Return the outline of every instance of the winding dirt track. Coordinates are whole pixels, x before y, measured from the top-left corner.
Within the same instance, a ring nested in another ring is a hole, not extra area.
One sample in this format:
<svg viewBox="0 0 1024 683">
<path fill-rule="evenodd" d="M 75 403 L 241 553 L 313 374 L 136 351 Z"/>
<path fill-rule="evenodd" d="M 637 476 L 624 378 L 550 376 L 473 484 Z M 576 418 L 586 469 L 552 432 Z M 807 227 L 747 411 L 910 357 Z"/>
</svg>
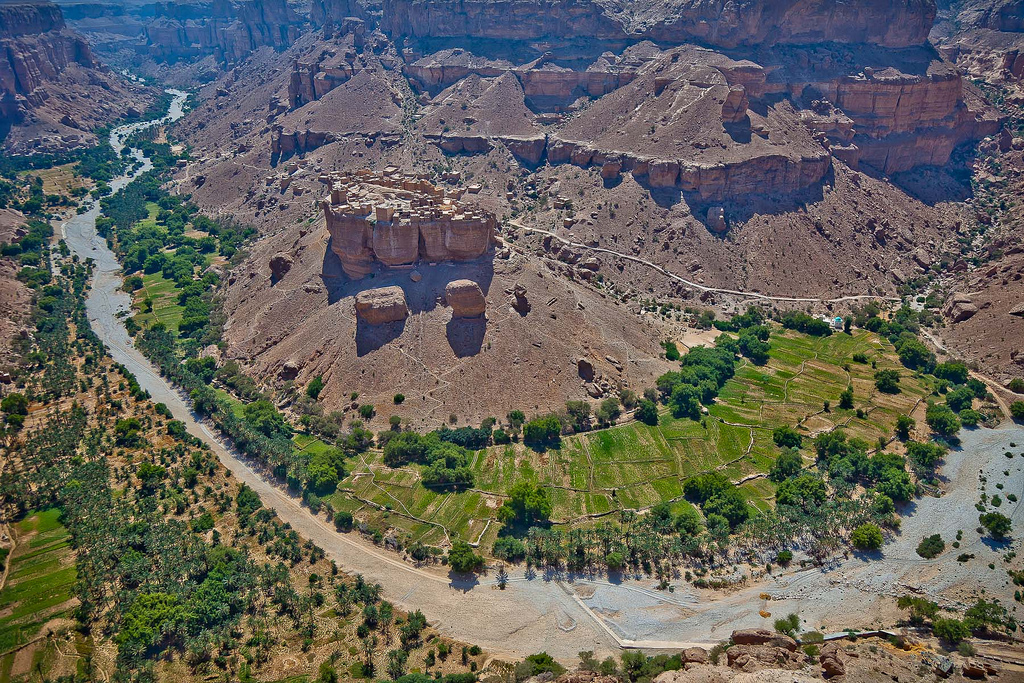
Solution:
<svg viewBox="0 0 1024 683">
<path fill-rule="evenodd" d="M 550 231 L 539 228 L 529 227 L 510 220 L 508 225 L 530 232 L 549 236 L 565 245 L 598 253 L 604 253 L 640 264 L 652 269 L 671 279 L 701 291 L 714 293 L 725 294 L 767 301 L 798 303 L 837 303 L 862 300 L 876 300 L 898 302 L 902 300 L 898 297 L 870 295 L 851 295 L 834 298 L 820 298 L 777 296 L 767 295 L 759 292 L 710 287 L 686 279 L 653 262 L 631 255 L 600 247 L 595 247 L 566 239 Z"/>
<path fill-rule="evenodd" d="M 117 314 L 129 309 L 130 298 L 120 290 L 119 263 L 95 230 L 96 208 L 61 226 L 71 251 L 96 262 L 94 281 L 86 304 L 90 321 L 114 359 L 127 367 L 156 401 L 165 403 L 191 433 L 206 442 L 235 477 L 252 487 L 266 504 L 301 534 L 321 547 L 341 568 L 382 584 L 388 597 L 404 609 L 421 609 L 439 630 L 459 640 L 479 644 L 494 654 L 520 656 L 543 650 L 568 663 L 583 649 L 605 656 L 622 648 L 669 649 L 721 641 L 734 629 L 770 625 L 758 612 L 765 603 L 759 594 L 769 592 L 775 614 L 800 613 L 805 624 L 824 630 L 871 626 L 880 614 L 892 613 L 893 597 L 911 586 L 935 597 L 966 584 L 1002 596 L 1006 593 L 1005 575 L 980 571 L 984 563 L 995 561 L 1006 548 L 988 546 L 974 535 L 979 466 L 992 481 L 1005 481 L 1007 491 L 1024 490 L 1024 456 L 1008 462 L 1001 456 L 1011 440 L 1024 444 L 1024 430 L 1014 424 L 965 434 L 964 449 L 950 454 L 946 464 L 947 492 L 942 499 L 919 499 L 904 519 L 903 534 L 888 544 L 877 558 L 850 558 L 824 570 L 812 569 L 791 572 L 723 594 L 699 590 L 678 580 L 675 593 L 655 592 L 652 580 L 634 576 L 611 582 L 595 575 L 577 576 L 555 573 L 540 575 L 514 570 L 507 590 L 501 592 L 490 578 L 452 577 L 435 569 L 415 567 L 360 540 L 357 536 L 340 534 L 242 459 L 193 414 L 187 402 L 133 346 Z M 949 539 L 959 527 L 966 532 L 965 544 L 979 557 L 962 566 L 950 550 L 931 562 L 918 559 L 913 551 L 923 534 L 939 530 Z M 1024 526 L 1024 507 L 1019 503 L 1002 507 L 1020 529 Z M 749 297 L 760 294 L 715 290 Z M 112 186 L 121 187 L 130 178 L 119 178 Z M 789 301 L 819 301 L 815 299 L 776 298 Z M 1012 473 L 1004 478 L 999 470 L 1009 467 Z"/>
</svg>

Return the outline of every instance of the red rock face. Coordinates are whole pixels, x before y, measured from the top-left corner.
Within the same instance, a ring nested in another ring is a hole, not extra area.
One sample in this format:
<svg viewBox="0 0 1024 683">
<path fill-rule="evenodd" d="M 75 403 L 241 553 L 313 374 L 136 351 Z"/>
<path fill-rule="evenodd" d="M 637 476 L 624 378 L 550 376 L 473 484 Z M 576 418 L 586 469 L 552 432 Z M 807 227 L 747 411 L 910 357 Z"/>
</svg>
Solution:
<svg viewBox="0 0 1024 683">
<path fill-rule="evenodd" d="M 868 0 L 851 4 L 837 0 L 728 2 L 724 0 L 679 0 L 657 3 L 635 3 L 610 0 L 466 0 L 384 0 L 382 25 L 387 31 L 404 36 L 449 38 L 470 37 L 525 41 L 570 36 L 583 36 L 602 40 L 651 39 L 662 42 L 680 43 L 698 41 L 721 47 L 783 43 L 811 43 L 827 41 L 870 43 L 894 48 L 923 44 L 936 16 L 935 0 Z"/>
<path fill-rule="evenodd" d="M 88 67 L 95 67 L 95 61 L 86 43 L 81 37 L 66 29 L 59 7 L 51 3 L 25 3 L 21 4 L 0 4 L 0 100 L 10 101 L 20 95 L 33 105 L 41 104 L 40 93 L 35 92 L 43 83 L 56 77 L 70 65 L 76 63 Z"/>
</svg>

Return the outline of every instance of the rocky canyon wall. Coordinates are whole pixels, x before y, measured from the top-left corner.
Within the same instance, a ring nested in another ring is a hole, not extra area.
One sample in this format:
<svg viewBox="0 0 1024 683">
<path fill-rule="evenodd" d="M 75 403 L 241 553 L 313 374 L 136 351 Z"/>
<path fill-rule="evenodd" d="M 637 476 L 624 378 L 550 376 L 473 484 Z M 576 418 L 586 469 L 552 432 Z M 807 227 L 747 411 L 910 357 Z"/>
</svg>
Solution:
<svg viewBox="0 0 1024 683">
<path fill-rule="evenodd" d="M 621 42 L 648 39 L 676 44 L 694 42 L 726 48 L 783 43 L 810 43 L 830 41 L 876 44 L 891 47 L 905 47 L 924 43 L 936 15 L 935 0 L 865 0 L 853 3 L 836 0 L 749 0 L 742 2 L 723 0 L 670 0 L 666 2 L 632 2 L 624 0 L 413 0 L 384 0 L 382 27 L 392 34 L 422 38 L 480 38 L 521 41 L 571 37 Z"/>
<path fill-rule="evenodd" d="M 156 6 L 157 17 L 145 25 L 143 51 L 155 59 L 172 62 L 182 59 L 190 59 L 212 54 L 221 63 L 235 63 L 243 59 L 254 50 L 266 46 L 284 50 L 298 38 L 301 20 L 288 6 L 286 0 L 243 0 L 230 3 L 221 1 L 202 6 L 203 11 L 198 13 L 194 7 L 178 8 L 174 2 Z"/>
<path fill-rule="evenodd" d="M 42 102 L 43 93 L 39 89 L 44 82 L 54 79 L 70 65 L 77 64 L 90 68 L 97 65 L 84 39 L 66 28 L 60 8 L 52 3 L 26 3 L 0 4 L 0 107 L 6 116 L 18 116 L 18 112 L 28 106 L 39 106 Z"/>
</svg>

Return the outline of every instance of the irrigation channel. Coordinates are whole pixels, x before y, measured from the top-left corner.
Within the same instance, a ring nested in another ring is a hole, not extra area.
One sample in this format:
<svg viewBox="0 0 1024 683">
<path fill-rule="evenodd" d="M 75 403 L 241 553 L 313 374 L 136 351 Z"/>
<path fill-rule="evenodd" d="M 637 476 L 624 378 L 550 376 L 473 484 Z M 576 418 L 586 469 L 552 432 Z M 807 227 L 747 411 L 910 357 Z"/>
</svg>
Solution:
<svg viewBox="0 0 1024 683">
<path fill-rule="evenodd" d="M 453 638 L 482 646 L 495 655 L 519 657 L 544 650 L 564 662 L 573 662 L 580 651 L 590 650 L 602 656 L 627 648 L 662 650 L 715 643 L 727 638 L 733 629 L 769 626 L 774 618 L 797 612 L 806 628 L 827 631 L 871 627 L 895 618 L 894 596 L 913 589 L 939 600 L 946 592 L 965 587 L 1006 598 L 1005 573 L 981 569 L 1006 549 L 986 545 L 975 533 L 980 472 L 992 482 L 1003 481 L 1007 491 L 1024 491 L 1024 457 L 1003 458 L 1011 442 L 1024 445 L 1024 429 L 1017 425 L 963 432 L 963 448 L 950 453 L 942 470 L 948 485 L 942 498 L 921 498 L 906 513 L 901 534 L 872 557 L 849 556 L 826 568 L 792 570 L 724 592 L 697 589 L 678 578 L 673 592 L 655 590 L 655 580 L 648 577 L 535 573 L 514 567 L 506 590 L 498 590 L 493 571 L 475 578 L 453 577 L 439 568 L 415 567 L 357 537 L 339 533 L 223 442 L 192 410 L 189 403 L 134 346 L 120 317 L 130 312 L 131 298 L 121 289 L 120 263 L 96 230 L 98 205 L 62 224 L 61 232 L 73 254 L 95 261 L 94 279 L 86 302 L 89 321 L 113 358 L 131 371 L 156 402 L 163 402 L 191 433 L 206 442 L 237 480 L 249 484 L 282 519 L 321 547 L 344 570 L 382 584 L 389 599 L 405 609 L 421 609 L 435 627 Z M 965 564 L 955 562 L 956 551 L 925 562 L 913 552 L 922 537 L 938 531 L 949 541 L 963 528 L 966 539 L 959 552 L 975 552 L 977 559 Z M 174 96 L 168 114 L 160 120 L 123 126 L 112 131 L 109 142 L 120 153 L 128 136 L 142 128 L 170 123 L 182 117 L 186 94 L 168 90 Z M 115 192 L 153 166 L 140 151 L 132 148 L 131 156 L 141 163 L 109 184 Z M 1024 529 L 1024 506 L 1015 502 L 1002 509 L 1013 517 L 1015 529 Z"/>
</svg>

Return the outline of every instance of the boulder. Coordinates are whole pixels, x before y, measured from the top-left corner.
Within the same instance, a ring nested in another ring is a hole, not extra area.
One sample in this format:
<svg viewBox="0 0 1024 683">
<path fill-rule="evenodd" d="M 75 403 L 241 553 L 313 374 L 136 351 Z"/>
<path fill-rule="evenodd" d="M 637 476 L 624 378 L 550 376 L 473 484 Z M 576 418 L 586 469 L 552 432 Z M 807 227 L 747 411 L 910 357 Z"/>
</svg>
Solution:
<svg viewBox="0 0 1024 683">
<path fill-rule="evenodd" d="M 953 323 L 959 323 L 967 320 L 974 316 L 978 311 L 978 307 L 974 304 L 969 296 L 962 294 L 954 294 L 946 304 L 943 311 L 944 315 Z"/>
<path fill-rule="evenodd" d="M 683 650 L 680 654 L 683 664 L 693 663 L 700 664 L 706 664 L 708 661 L 708 654 L 705 649 L 698 647 L 691 647 Z"/>
<path fill-rule="evenodd" d="M 978 680 L 985 679 L 987 675 L 985 666 L 977 660 L 973 659 L 968 659 L 964 662 L 962 670 L 964 677 Z"/>
<path fill-rule="evenodd" d="M 355 307 L 357 315 L 360 319 L 371 325 L 378 325 L 405 320 L 408 314 L 408 308 L 403 289 L 397 285 L 361 291 L 355 296 Z"/>
<path fill-rule="evenodd" d="M 792 638 L 783 634 L 768 630 L 769 629 L 747 629 L 737 630 L 732 633 L 732 641 L 738 645 L 770 645 L 774 647 L 781 647 L 791 651 L 796 651 L 797 647 L 796 641 Z"/>
<path fill-rule="evenodd" d="M 839 658 L 837 651 L 833 650 L 828 652 L 824 652 L 820 655 L 819 660 L 824 677 L 829 678 L 836 676 L 841 676 L 846 673 L 844 664 Z"/>
<path fill-rule="evenodd" d="M 283 253 L 278 253 L 271 258 L 269 264 L 273 278 L 275 282 L 280 280 L 287 274 L 293 265 L 293 261 L 290 255 Z"/>
<path fill-rule="evenodd" d="M 294 360 L 288 360 L 283 364 L 281 369 L 279 372 L 279 378 L 283 380 L 294 380 L 299 375 L 300 367 Z"/>
<path fill-rule="evenodd" d="M 448 283 L 445 292 L 446 303 L 453 309 L 453 317 L 460 318 L 474 318 L 482 316 L 486 309 L 486 300 L 478 283 L 467 279 L 460 279 Z"/>
</svg>

